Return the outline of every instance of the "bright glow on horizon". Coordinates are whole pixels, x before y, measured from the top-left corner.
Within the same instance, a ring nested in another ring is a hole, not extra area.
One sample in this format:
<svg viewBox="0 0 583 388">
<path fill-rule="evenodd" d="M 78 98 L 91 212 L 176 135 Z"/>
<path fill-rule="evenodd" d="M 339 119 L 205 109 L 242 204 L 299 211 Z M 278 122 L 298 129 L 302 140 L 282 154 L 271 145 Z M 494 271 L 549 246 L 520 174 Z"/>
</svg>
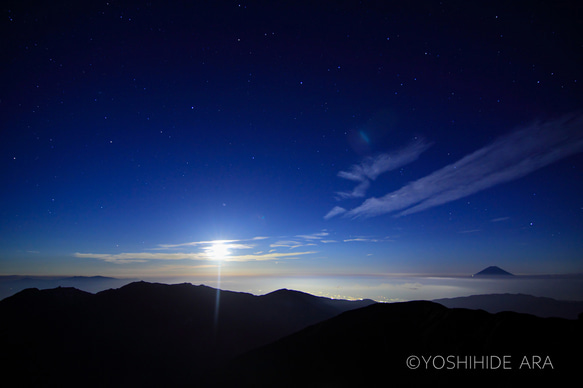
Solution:
<svg viewBox="0 0 583 388">
<path fill-rule="evenodd" d="M 228 246 L 224 244 L 221 242 L 217 243 L 215 243 L 209 247 L 209 254 L 212 259 L 218 261 L 224 261 L 225 259 L 229 254 Z"/>
</svg>

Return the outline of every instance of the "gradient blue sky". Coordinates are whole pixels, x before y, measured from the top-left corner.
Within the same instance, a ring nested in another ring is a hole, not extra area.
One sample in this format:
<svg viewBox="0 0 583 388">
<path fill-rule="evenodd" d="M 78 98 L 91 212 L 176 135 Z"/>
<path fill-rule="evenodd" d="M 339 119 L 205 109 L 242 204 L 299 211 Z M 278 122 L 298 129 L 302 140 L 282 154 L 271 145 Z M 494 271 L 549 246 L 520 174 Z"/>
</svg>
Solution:
<svg viewBox="0 0 583 388">
<path fill-rule="evenodd" d="M 494 264 L 517 274 L 583 273 L 583 128 L 582 101 L 583 37 L 579 31 L 582 9 L 573 3 L 488 1 L 356 2 L 160 2 L 8 2 L 2 6 L 2 58 L 0 170 L 0 274 L 216 277 L 219 262 L 213 256 L 213 241 L 223 240 L 228 253 L 220 263 L 223 276 L 295 277 L 395 275 L 399 274 L 468 275 Z"/>
</svg>

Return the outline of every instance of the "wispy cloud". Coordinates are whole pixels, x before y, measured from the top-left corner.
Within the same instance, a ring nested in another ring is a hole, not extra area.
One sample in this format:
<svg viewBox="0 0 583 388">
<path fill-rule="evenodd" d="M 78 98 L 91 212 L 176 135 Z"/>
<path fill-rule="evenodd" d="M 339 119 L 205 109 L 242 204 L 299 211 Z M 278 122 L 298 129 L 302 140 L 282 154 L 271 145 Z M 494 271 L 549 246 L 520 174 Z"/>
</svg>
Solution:
<svg viewBox="0 0 583 388">
<path fill-rule="evenodd" d="M 302 252 L 290 252 L 286 253 L 276 252 L 266 253 L 258 255 L 235 255 L 226 257 L 225 261 L 232 261 L 236 262 L 247 261 L 266 261 L 271 260 L 290 259 L 294 259 L 299 256 L 313 254 L 318 253 L 315 251 L 306 251 Z"/>
<path fill-rule="evenodd" d="M 415 161 L 419 156 L 423 152 L 429 148 L 431 144 L 421 139 L 414 142 L 408 146 L 400 150 L 390 153 L 381 154 L 375 157 L 366 157 L 363 162 L 352 166 L 348 171 L 340 171 L 337 176 L 354 181 L 362 181 L 366 179 L 374 180 L 382 173 L 393 170 Z"/>
<path fill-rule="evenodd" d="M 187 260 L 198 261 L 202 263 L 216 261 L 216 246 L 220 244 L 224 249 L 225 253 L 221 261 L 229 262 L 260 261 L 291 259 L 304 255 L 317 253 L 313 251 L 280 252 L 276 249 L 262 249 L 268 247 L 268 243 L 260 240 L 268 240 L 270 237 L 259 236 L 251 239 L 206 240 L 174 244 L 160 244 L 155 248 L 149 249 L 145 252 L 103 253 L 73 253 L 74 257 L 86 259 L 96 259 L 111 263 L 120 264 L 143 263 L 157 261 L 159 266 L 161 261 L 174 262 Z M 325 231 L 308 235 L 301 235 L 308 243 L 293 241 L 279 241 L 270 245 L 269 248 L 284 247 L 290 249 L 316 245 L 311 241 L 318 241 L 329 233 Z M 179 249 L 191 252 L 175 252 Z M 250 251 L 254 253 L 246 253 Z"/>
<path fill-rule="evenodd" d="M 365 179 L 355 187 L 352 191 L 348 192 L 336 192 L 337 198 L 338 199 L 361 198 L 365 196 L 367 191 L 370 186 L 370 181 L 367 179 Z"/>
<path fill-rule="evenodd" d="M 204 260 L 208 259 L 208 255 L 201 253 L 160 253 L 142 252 L 126 253 L 110 254 L 88 253 L 80 253 L 76 252 L 73 257 L 84 258 L 90 258 L 99 259 L 108 262 L 121 264 L 145 262 L 153 260 L 183 260 L 187 259 L 192 260 Z"/>
<path fill-rule="evenodd" d="M 412 214 L 462 198 L 502 183 L 518 179 L 539 169 L 583 150 L 583 115 L 579 113 L 565 116 L 555 120 L 544 122 L 538 122 L 499 138 L 491 144 L 457 161 L 380 198 L 369 198 L 359 206 L 343 214 L 349 217 L 370 217 L 388 213 L 398 212 L 395 216 L 402 216 Z M 326 215 L 331 214 L 334 209 Z"/>
<path fill-rule="evenodd" d="M 153 249 L 165 249 L 182 247 L 195 246 L 199 246 L 213 244 L 225 244 L 236 243 L 242 241 L 249 241 L 247 240 L 209 240 L 205 241 L 200 241 L 190 242 L 175 244 L 159 244 L 158 247 Z"/>
<path fill-rule="evenodd" d="M 296 235 L 295 237 L 301 238 L 309 240 L 320 240 L 329 235 L 329 233 L 324 231 L 322 231 L 322 232 L 310 234 L 311 235 Z"/>
<path fill-rule="evenodd" d="M 378 242 L 381 240 L 371 238 L 363 237 L 356 237 L 354 238 L 344 239 L 343 242 Z"/>
<path fill-rule="evenodd" d="M 343 208 L 338 206 L 336 206 L 328 212 L 324 217 L 325 220 L 329 219 L 338 215 L 346 212 L 346 209 Z"/>
<path fill-rule="evenodd" d="M 258 236 L 250 239 L 235 239 L 213 240 L 196 241 L 183 243 L 173 244 L 158 244 L 157 248 L 152 248 L 149 250 L 164 250 L 177 248 L 190 247 L 210 246 L 211 245 L 221 244 L 225 245 L 228 249 L 245 249 L 254 247 L 254 245 L 248 244 L 240 244 L 240 242 L 248 242 L 252 241 L 254 242 L 262 240 L 269 239 L 269 237 L 263 236 Z"/>
<path fill-rule="evenodd" d="M 306 244 L 298 241 L 290 240 L 281 240 L 274 243 L 270 244 L 270 247 L 273 248 L 281 247 L 293 249 L 310 245 L 316 245 L 312 243 L 310 243 Z"/>
<path fill-rule="evenodd" d="M 348 171 L 340 171 L 338 174 L 339 177 L 360 183 L 351 192 L 337 192 L 337 199 L 359 198 L 364 197 L 368 188 L 370 187 L 370 181 L 375 179 L 383 173 L 399 168 L 416 160 L 422 152 L 428 149 L 432 145 L 421 139 L 419 139 L 408 146 L 400 150 L 390 153 L 385 153 L 372 157 L 365 158 L 361 163 L 351 166 Z"/>
<path fill-rule="evenodd" d="M 89 259 L 97 259 L 117 264 L 143 263 L 156 260 L 172 261 L 179 260 L 212 261 L 213 259 L 208 253 L 160 253 L 138 252 L 132 253 L 107 254 L 91 253 L 75 253 L 74 257 Z M 283 253 L 272 250 L 266 253 L 262 252 L 258 252 L 250 254 L 233 254 L 225 256 L 223 261 L 232 262 L 261 261 L 288 259 L 296 258 L 299 256 L 318 253 L 314 251 L 292 252 Z"/>
</svg>

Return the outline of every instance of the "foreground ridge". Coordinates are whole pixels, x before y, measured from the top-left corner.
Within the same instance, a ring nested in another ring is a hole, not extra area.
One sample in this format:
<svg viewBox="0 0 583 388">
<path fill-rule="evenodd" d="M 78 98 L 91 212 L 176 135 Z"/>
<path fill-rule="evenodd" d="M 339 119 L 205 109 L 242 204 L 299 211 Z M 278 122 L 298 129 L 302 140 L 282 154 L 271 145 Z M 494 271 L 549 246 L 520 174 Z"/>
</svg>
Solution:
<svg viewBox="0 0 583 388">
<path fill-rule="evenodd" d="M 291 290 L 279 290 L 263 296 L 220 290 L 201 285 L 136 282 L 123 287 L 93 294 L 67 287 L 46 290 L 28 289 L 0 302 L 1 363 L 5 368 L 5 379 L 19 379 L 23 386 L 99 386 L 207 386 L 212 387 L 333 386 L 348 387 L 370 384 L 389 378 L 403 386 L 467 386 L 469 379 L 477 384 L 511 386 L 539 383 L 566 383 L 574 377 L 583 359 L 579 351 L 583 343 L 583 320 L 538 317 L 511 312 L 492 314 L 482 310 L 454 309 L 429 301 L 391 303 L 333 300 Z M 461 357 L 507 357 L 510 369 L 472 368 L 462 363 L 451 369 L 425 360 L 446 360 L 448 356 Z M 520 364 L 525 356 L 529 367 Z"/>
</svg>

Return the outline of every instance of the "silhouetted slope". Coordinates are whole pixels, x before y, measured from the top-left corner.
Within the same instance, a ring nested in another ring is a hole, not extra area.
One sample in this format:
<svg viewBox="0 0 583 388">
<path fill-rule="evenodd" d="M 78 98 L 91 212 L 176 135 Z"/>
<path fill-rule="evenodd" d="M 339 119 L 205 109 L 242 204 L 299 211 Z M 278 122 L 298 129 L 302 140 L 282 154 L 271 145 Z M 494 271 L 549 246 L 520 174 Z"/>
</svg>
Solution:
<svg viewBox="0 0 583 388">
<path fill-rule="evenodd" d="M 577 319 L 579 314 L 583 313 L 583 302 L 577 301 L 564 301 L 543 297 L 538 297 L 522 294 L 497 294 L 475 295 L 464 297 L 438 299 L 433 301 L 450 308 L 482 309 L 491 313 L 496 313 L 504 311 L 511 311 L 530 314 L 542 317 L 556 317 L 570 319 Z"/>
<path fill-rule="evenodd" d="M 582 336 L 581 322 L 561 319 L 545 319 L 528 315 L 508 312 L 493 315 L 486 312 L 461 309 L 448 309 L 436 303 L 419 301 L 391 304 L 377 304 L 344 313 L 334 318 L 312 326 L 272 344 L 238 358 L 211 380 L 216 382 L 215 386 L 262 387 L 310 387 L 399 386 L 441 386 L 445 387 L 472 386 L 540 386 L 546 383 L 555 386 L 567 386 L 578 373 L 583 358 L 581 354 Z M 423 356 L 464 356 L 481 355 L 510 356 L 512 370 L 472 370 L 446 369 L 449 364 L 438 370 L 432 368 L 426 370 L 423 363 L 417 370 L 410 370 L 405 364 L 410 355 Z M 554 370 L 547 365 L 544 370 L 519 369 L 524 355 L 531 356 L 550 357 Z"/>
<path fill-rule="evenodd" d="M 293 290 L 281 289 L 262 296 L 262 303 L 265 303 L 269 310 L 275 312 L 277 306 L 281 307 L 285 307 L 285 316 L 281 316 L 281 313 L 272 317 L 276 319 L 283 319 L 289 322 L 296 322 L 297 326 L 302 325 L 308 320 L 312 320 L 315 323 L 329 318 L 338 314 L 339 312 L 367 306 L 377 302 L 370 300 L 361 300 L 355 301 L 339 300 L 322 297 L 318 297 L 302 292 Z"/>
<path fill-rule="evenodd" d="M 2 351 L 0 362 L 6 372 L 3 377 L 8 381 L 11 377 L 18 378 L 22 385 L 63 386 L 119 386 L 163 386 L 195 383 L 208 368 L 223 364 L 227 359 L 290 334 L 316 322 L 329 318 L 349 309 L 372 303 L 364 301 L 347 303 L 284 290 L 263 296 L 225 291 L 219 293 L 219 309 L 216 313 L 217 290 L 209 287 L 186 284 L 170 285 L 135 282 L 118 289 L 91 294 L 70 288 L 45 290 L 29 289 L 0 301 L 0 347 Z"/>
</svg>

